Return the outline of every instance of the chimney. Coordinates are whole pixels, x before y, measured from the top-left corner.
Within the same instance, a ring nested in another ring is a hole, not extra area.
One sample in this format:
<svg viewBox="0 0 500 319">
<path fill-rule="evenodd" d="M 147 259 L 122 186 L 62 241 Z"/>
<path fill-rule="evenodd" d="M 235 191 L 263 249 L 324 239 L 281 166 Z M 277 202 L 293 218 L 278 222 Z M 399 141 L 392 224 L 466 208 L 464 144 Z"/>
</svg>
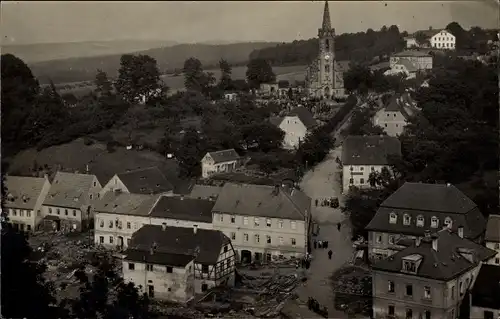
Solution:
<svg viewBox="0 0 500 319">
<path fill-rule="evenodd" d="M 162 231 L 165 231 L 167 227 L 167 224 L 166 223 L 162 223 L 161 227 L 162 225 Z"/>
<path fill-rule="evenodd" d="M 438 250 L 438 237 L 437 235 L 433 235 L 432 238 L 432 249 L 437 252 Z"/>
<path fill-rule="evenodd" d="M 428 230 L 427 229 L 424 233 L 424 237 L 426 238 L 430 238 L 431 236 L 431 232 Z"/>
<path fill-rule="evenodd" d="M 464 238 L 464 227 L 460 225 L 458 228 L 458 235 L 460 238 Z"/>
<path fill-rule="evenodd" d="M 198 225 L 193 225 L 193 233 L 196 234 L 197 234 Z"/>
</svg>

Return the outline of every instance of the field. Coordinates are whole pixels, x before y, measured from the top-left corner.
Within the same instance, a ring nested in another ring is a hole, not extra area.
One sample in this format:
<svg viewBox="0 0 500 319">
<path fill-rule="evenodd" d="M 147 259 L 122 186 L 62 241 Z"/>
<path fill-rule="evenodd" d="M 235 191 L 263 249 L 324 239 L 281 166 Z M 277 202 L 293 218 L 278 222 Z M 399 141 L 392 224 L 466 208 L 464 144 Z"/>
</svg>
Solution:
<svg viewBox="0 0 500 319">
<path fill-rule="evenodd" d="M 292 83 L 296 81 L 303 81 L 304 79 L 306 66 L 286 66 L 284 67 L 274 67 L 273 70 L 277 76 L 277 80 L 287 80 Z M 82 82 L 76 82 L 74 83 L 64 83 L 56 86 L 61 94 L 67 93 L 71 93 L 77 96 L 77 97 L 88 93 L 93 89 L 93 85 L 86 85 Z M 162 80 L 173 92 L 184 89 L 184 78 L 182 74 L 178 76 L 168 75 L 162 76 Z M 232 77 L 234 80 L 239 79 L 245 79 L 246 66 L 233 67 L 232 73 Z M 220 69 L 211 69 L 205 71 L 214 73 L 217 80 L 220 78 Z M 70 88 L 64 88 L 66 87 L 72 87 Z"/>
</svg>

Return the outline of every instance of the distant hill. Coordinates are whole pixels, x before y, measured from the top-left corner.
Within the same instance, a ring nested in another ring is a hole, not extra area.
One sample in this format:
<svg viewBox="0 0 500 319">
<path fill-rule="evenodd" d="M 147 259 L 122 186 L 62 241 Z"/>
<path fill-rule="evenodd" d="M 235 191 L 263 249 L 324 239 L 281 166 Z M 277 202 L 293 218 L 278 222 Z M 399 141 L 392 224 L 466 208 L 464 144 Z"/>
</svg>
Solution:
<svg viewBox="0 0 500 319">
<path fill-rule="evenodd" d="M 195 57 L 199 59 L 206 68 L 215 66 L 221 58 L 226 59 L 230 64 L 235 65 L 245 64 L 248 60 L 249 56 L 252 51 L 274 46 L 278 43 L 264 42 L 255 42 L 251 43 L 238 43 L 218 45 L 202 44 L 183 44 L 135 52 L 134 54 L 145 54 L 155 58 L 158 62 L 159 69 L 162 73 L 182 68 L 184 61 L 190 57 Z M 115 77 L 119 68 L 121 54 L 115 54 L 111 55 L 82 58 L 73 58 L 35 63 L 29 64 L 32 71 L 42 84 L 48 83 L 50 78 L 55 83 L 63 83 L 85 81 L 93 80 L 97 69 L 101 69 L 107 73 L 111 77 Z"/>
<path fill-rule="evenodd" d="M 115 41 L 95 41 L 81 42 L 59 43 L 48 43 L 17 45 L 8 45 L 2 44 L 2 54 L 9 53 L 17 56 L 27 63 L 32 63 L 55 60 L 73 58 L 81 58 L 107 55 L 128 53 L 155 48 L 172 46 L 179 43 L 171 41 L 149 40 L 117 40 Z"/>
</svg>

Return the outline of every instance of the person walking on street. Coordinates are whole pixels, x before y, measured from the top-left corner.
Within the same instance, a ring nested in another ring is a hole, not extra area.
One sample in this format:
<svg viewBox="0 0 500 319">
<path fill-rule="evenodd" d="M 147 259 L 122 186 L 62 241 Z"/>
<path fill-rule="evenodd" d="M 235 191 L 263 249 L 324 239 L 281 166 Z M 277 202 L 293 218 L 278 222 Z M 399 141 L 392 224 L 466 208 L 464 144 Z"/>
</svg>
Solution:
<svg viewBox="0 0 500 319">
<path fill-rule="evenodd" d="M 318 242 L 318 247 L 320 248 L 324 248 L 322 246 L 322 242 L 320 239 Z"/>
<path fill-rule="evenodd" d="M 318 204 L 318 199 L 315 199 L 315 205 L 317 208 Z"/>
<path fill-rule="evenodd" d="M 324 248 L 328 249 L 328 241 L 325 241 L 324 244 Z"/>
<path fill-rule="evenodd" d="M 315 239 L 313 243 L 314 249 L 317 249 L 317 242 Z"/>
<path fill-rule="evenodd" d="M 331 251 L 333 250 L 329 250 L 328 252 L 328 256 L 330 260 L 331 260 L 333 252 Z"/>
</svg>

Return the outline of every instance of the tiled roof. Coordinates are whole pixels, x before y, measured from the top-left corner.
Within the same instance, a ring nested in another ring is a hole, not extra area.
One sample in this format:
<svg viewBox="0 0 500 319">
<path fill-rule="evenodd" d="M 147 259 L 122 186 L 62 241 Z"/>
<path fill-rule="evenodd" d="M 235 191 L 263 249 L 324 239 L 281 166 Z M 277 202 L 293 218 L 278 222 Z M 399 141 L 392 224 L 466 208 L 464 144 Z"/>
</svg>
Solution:
<svg viewBox="0 0 500 319">
<path fill-rule="evenodd" d="M 398 62 L 398 64 L 404 65 L 408 72 L 415 72 L 417 71 L 417 67 L 410 61 L 406 58 L 401 58 Z"/>
<path fill-rule="evenodd" d="M 189 197 L 193 198 L 202 199 L 217 198 L 223 187 L 204 185 L 194 185 L 194 186 L 189 195 Z"/>
<path fill-rule="evenodd" d="M 401 155 L 401 144 L 397 138 L 388 136 L 348 136 L 343 143 L 342 152 L 342 161 L 343 165 L 388 165 L 387 156 L 392 154 L 397 155 Z"/>
<path fill-rule="evenodd" d="M 289 116 L 297 116 L 305 126 L 309 129 L 310 129 L 317 125 L 317 123 L 312 114 L 307 108 L 303 107 L 298 107 L 296 108 L 295 108 L 289 112 Z"/>
<path fill-rule="evenodd" d="M 41 178 L 18 176 L 7 176 L 5 180 L 5 184 L 7 189 L 7 192 L 4 203 L 7 208 L 28 209 L 33 210 L 40 195 L 45 182 L 49 182 L 45 178 Z"/>
<path fill-rule="evenodd" d="M 199 222 L 212 223 L 212 210 L 215 202 L 210 200 L 189 198 L 190 197 L 180 197 L 162 196 L 151 211 L 150 216 L 153 217 L 165 218 Z"/>
<path fill-rule="evenodd" d="M 496 309 L 500 310 L 500 267 L 495 265 L 483 264 L 480 269 L 479 273 L 477 277 L 474 285 L 471 291 L 471 303 L 473 307 L 478 307 L 485 308 Z"/>
<path fill-rule="evenodd" d="M 130 249 L 146 251 L 149 253 L 154 242 L 156 245 L 156 252 L 163 253 L 186 255 L 196 255 L 195 262 L 203 264 L 215 264 L 224 245 L 230 244 L 229 238 L 220 231 L 216 230 L 197 229 L 195 233 L 193 228 L 173 227 L 167 226 L 164 231 L 162 226 L 152 225 L 145 225 L 133 234 L 129 248 Z"/>
<path fill-rule="evenodd" d="M 176 267 L 184 267 L 190 262 L 195 259 L 195 255 L 183 254 L 174 254 L 170 253 L 154 252 L 153 254 L 148 250 L 127 249 L 124 253 L 124 260 L 145 263 L 162 265 Z"/>
<path fill-rule="evenodd" d="M 223 187 L 215 204 L 213 211 L 238 215 L 256 216 L 297 220 L 305 220 L 306 215 L 310 213 L 311 201 L 309 197 L 298 190 L 288 190 L 282 187 L 262 185 L 226 183 Z"/>
<path fill-rule="evenodd" d="M 416 35 L 418 33 L 422 33 L 426 38 L 430 38 L 440 32 L 444 30 L 445 29 L 434 29 L 428 30 L 429 29 L 425 30 L 420 30 L 415 32 L 414 35 Z"/>
<path fill-rule="evenodd" d="M 57 172 L 51 186 L 49 193 L 44 201 L 43 205 L 73 208 L 79 208 L 83 205 L 87 205 L 89 201 L 89 192 L 96 175 L 80 174 L 61 172 Z"/>
<path fill-rule="evenodd" d="M 150 167 L 146 168 L 118 174 L 117 173 L 117 177 L 121 180 L 128 190 L 129 192 L 137 194 L 157 194 L 172 191 L 173 187 L 171 184 L 157 167 Z"/>
<path fill-rule="evenodd" d="M 272 125 L 279 127 L 282 122 L 284 118 L 285 117 L 273 116 L 275 117 L 270 117 L 269 120 Z"/>
<path fill-rule="evenodd" d="M 215 163 L 221 163 L 236 160 L 240 158 L 240 157 L 237 152 L 233 149 L 226 149 L 228 150 L 224 150 L 212 152 L 207 153 L 211 156 Z"/>
<path fill-rule="evenodd" d="M 467 239 L 461 238 L 454 232 L 444 229 L 435 234 L 437 238 L 437 250 L 432 249 L 432 242 L 430 236 L 422 238 L 420 245 L 416 244 L 401 251 L 383 260 L 376 263 L 373 267 L 374 270 L 402 273 L 402 262 L 405 257 L 410 256 L 421 256 L 421 261 L 418 266 L 416 274 L 408 274 L 411 275 L 438 280 L 447 281 L 457 277 L 463 273 L 478 265 L 482 261 L 486 260 L 494 256 L 496 252 Z M 467 253 L 472 253 L 472 261 L 463 256 Z"/>
<path fill-rule="evenodd" d="M 494 242 L 500 243 L 500 215 L 493 215 L 493 214 L 489 216 L 487 223 L 485 237 L 485 241 Z"/>
<path fill-rule="evenodd" d="M 147 216 L 150 212 L 154 204 L 158 199 L 159 195 L 132 194 L 120 192 L 107 192 L 102 198 L 102 199 L 96 202 L 93 209 L 98 212 L 116 214 L 124 215 Z"/>
<path fill-rule="evenodd" d="M 396 57 L 430 57 L 432 56 L 427 53 L 423 52 L 414 50 L 410 51 L 404 51 L 397 53 L 392 56 Z"/>
</svg>

